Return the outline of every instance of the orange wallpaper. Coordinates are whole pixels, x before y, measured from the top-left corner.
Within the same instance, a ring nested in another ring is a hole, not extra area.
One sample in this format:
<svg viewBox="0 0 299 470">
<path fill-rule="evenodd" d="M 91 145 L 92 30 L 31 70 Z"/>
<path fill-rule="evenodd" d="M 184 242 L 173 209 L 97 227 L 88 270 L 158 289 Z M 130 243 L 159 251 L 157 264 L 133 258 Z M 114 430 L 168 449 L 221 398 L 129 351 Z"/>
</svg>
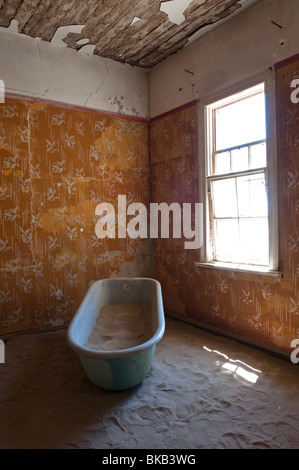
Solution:
<svg viewBox="0 0 299 470">
<path fill-rule="evenodd" d="M 0 334 L 62 325 L 71 319 L 91 282 L 102 277 L 125 275 L 151 275 L 151 255 L 146 240 L 116 239 L 98 239 L 95 234 L 95 225 L 98 218 L 95 214 L 95 206 L 101 202 L 113 203 L 117 214 L 117 195 L 125 193 L 128 202 L 142 202 L 148 206 L 149 200 L 148 129 L 147 123 L 72 109 L 11 99 L 6 99 L 5 103 L 0 105 L 0 166 L 1 170 L 0 193 L 0 260 L 1 264 L 0 283 Z"/>
<path fill-rule="evenodd" d="M 100 202 L 110 202 L 117 207 L 117 194 L 126 194 L 128 202 L 164 202 L 199 202 L 198 179 L 198 129 L 196 104 L 150 122 L 150 169 L 148 161 L 148 123 L 95 113 L 7 98 L 5 104 L 0 104 L 0 218 L 0 335 L 32 329 L 60 326 L 70 321 L 92 280 L 104 277 L 124 275 L 153 276 L 151 244 L 148 240 L 114 239 L 99 240 L 95 235 L 95 207 Z M 283 279 L 254 274 L 196 268 L 193 263 L 199 259 L 196 250 L 184 250 L 184 239 L 154 239 L 155 277 L 161 282 L 165 309 L 179 316 L 233 333 L 250 340 L 289 352 L 291 340 L 299 337 L 299 306 L 298 295 L 299 255 L 298 132 L 299 106 L 290 102 L 290 84 L 293 78 L 298 77 L 299 63 L 295 61 L 277 69 L 277 136 L 279 191 L 280 267 L 285 275 Z"/>
<path fill-rule="evenodd" d="M 290 344 L 292 340 L 299 337 L 299 310 L 298 289 L 299 267 L 299 223 L 298 161 L 299 153 L 298 134 L 299 104 L 295 105 L 290 102 L 290 84 L 295 74 L 299 74 L 299 63 L 296 62 L 277 70 L 277 107 L 278 127 L 277 132 L 278 150 L 279 198 L 280 242 L 280 262 L 284 275 L 283 279 L 257 274 L 238 273 L 225 270 L 214 270 L 195 267 L 194 262 L 200 260 L 196 250 L 184 250 L 183 240 L 154 240 L 155 276 L 162 284 L 165 309 L 179 316 L 233 333 L 246 339 L 284 351 L 291 351 Z M 152 202 L 199 202 L 198 173 L 198 157 L 197 142 L 198 128 L 196 104 L 158 119 L 151 123 Z"/>
</svg>

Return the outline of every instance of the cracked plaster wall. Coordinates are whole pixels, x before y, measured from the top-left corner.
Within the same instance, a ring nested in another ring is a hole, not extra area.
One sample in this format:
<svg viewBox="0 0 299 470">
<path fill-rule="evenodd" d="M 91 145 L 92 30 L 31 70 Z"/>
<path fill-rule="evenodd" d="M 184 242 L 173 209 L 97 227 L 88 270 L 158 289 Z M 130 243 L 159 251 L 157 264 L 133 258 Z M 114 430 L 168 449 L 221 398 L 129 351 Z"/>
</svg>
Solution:
<svg viewBox="0 0 299 470">
<path fill-rule="evenodd" d="M 299 52 L 299 0 L 261 0 L 249 8 L 223 23 L 168 59 L 151 69 L 149 77 L 150 97 L 150 117 L 153 118 L 196 99 L 202 99 L 245 79 L 263 72 L 276 63 Z M 281 28 L 270 22 L 275 21 Z"/>
<path fill-rule="evenodd" d="M 91 282 L 102 277 L 133 275 L 152 276 L 151 244 L 111 240 L 97 240 L 94 233 L 95 219 L 94 211 L 98 202 L 105 201 L 115 204 L 116 194 L 127 194 L 131 198 L 148 203 L 149 188 L 148 169 L 148 88 L 147 73 L 141 69 L 48 43 L 19 34 L 13 24 L 10 31 L 0 29 L 0 79 L 5 87 L 5 102 L 0 104 L 0 256 L 0 334 L 8 334 L 28 330 L 51 328 L 63 325 L 71 319 Z"/>
<path fill-rule="evenodd" d="M 69 48 L 56 46 L 41 40 L 37 38 L 33 39 L 25 35 L 2 29 L 0 31 L 0 79 L 4 81 L 6 93 L 22 95 L 38 100 L 42 99 L 82 107 L 143 118 L 148 118 L 148 78 L 145 70 L 86 53 L 81 53 Z"/>
</svg>

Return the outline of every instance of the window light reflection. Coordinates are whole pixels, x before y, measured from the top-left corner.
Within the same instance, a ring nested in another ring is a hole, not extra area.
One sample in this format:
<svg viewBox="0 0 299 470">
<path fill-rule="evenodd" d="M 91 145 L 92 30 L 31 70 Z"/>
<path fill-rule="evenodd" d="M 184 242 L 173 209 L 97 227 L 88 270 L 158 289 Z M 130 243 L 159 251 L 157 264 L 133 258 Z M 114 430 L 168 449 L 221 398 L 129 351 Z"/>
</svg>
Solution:
<svg viewBox="0 0 299 470">
<path fill-rule="evenodd" d="M 215 353 L 225 358 L 226 362 L 222 364 L 222 368 L 239 376 L 251 383 L 256 383 L 259 377 L 258 373 L 260 374 L 263 372 L 257 369 L 256 369 L 242 361 L 230 359 L 228 356 L 216 350 L 209 349 L 205 346 L 202 347 L 207 351 Z M 241 364 L 251 371 L 247 370 L 239 364 Z"/>
</svg>

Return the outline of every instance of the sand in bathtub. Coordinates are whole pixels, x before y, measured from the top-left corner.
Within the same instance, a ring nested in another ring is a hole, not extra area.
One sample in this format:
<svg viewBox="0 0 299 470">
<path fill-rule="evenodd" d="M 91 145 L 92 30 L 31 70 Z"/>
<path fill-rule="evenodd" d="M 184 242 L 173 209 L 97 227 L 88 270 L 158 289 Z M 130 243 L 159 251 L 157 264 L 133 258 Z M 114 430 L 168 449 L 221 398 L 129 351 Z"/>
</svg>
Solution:
<svg viewBox="0 0 299 470">
<path fill-rule="evenodd" d="M 120 304 L 106 305 L 102 308 L 87 342 L 84 346 L 91 349 L 109 351 L 127 349 L 141 344 L 150 339 L 152 335 L 151 322 L 151 305 L 147 303 L 126 302 Z"/>
</svg>

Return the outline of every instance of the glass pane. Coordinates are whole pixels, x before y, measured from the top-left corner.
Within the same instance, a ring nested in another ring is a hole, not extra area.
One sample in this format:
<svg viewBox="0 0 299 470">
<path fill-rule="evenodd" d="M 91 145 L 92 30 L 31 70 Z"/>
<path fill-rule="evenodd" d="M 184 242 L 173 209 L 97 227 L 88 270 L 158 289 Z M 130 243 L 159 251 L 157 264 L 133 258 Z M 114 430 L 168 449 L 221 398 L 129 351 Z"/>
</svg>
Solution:
<svg viewBox="0 0 299 470">
<path fill-rule="evenodd" d="M 248 170 L 248 147 L 244 147 L 240 149 L 237 149 L 231 152 L 232 156 L 232 162 L 231 171 L 233 172 L 244 171 Z"/>
<path fill-rule="evenodd" d="M 265 179 L 263 175 L 260 175 L 260 177 L 252 178 L 250 182 L 250 207 L 251 217 L 267 217 L 268 213 L 268 206 Z"/>
<path fill-rule="evenodd" d="M 265 112 L 265 102 L 264 93 L 259 93 L 259 94 L 246 98 L 215 110 L 216 138 L 216 149 L 217 151 L 239 146 L 248 143 L 266 139 Z"/>
<path fill-rule="evenodd" d="M 268 231 L 268 219 L 240 219 L 240 262 L 244 263 L 268 266 L 269 261 L 269 254 Z"/>
<path fill-rule="evenodd" d="M 212 190 L 214 206 L 214 217 L 216 218 L 237 217 L 237 204 L 236 193 L 235 178 L 230 178 L 225 180 L 213 181 L 212 184 Z"/>
<path fill-rule="evenodd" d="M 238 220 L 216 220 L 215 223 L 215 241 L 216 252 L 215 254 L 217 261 L 237 262 L 239 255 L 239 241 Z"/>
<path fill-rule="evenodd" d="M 267 167 L 266 166 L 267 162 L 266 161 L 266 143 L 262 143 L 262 144 L 255 145 L 250 147 L 250 169 Z"/>
<path fill-rule="evenodd" d="M 238 202 L 239 216 L 242 217 L 250 217 L 250 182 L 248 177 L 237 178 L 238 198 Z"/>
<path fill-rule="evenodd" d="M 231 171 L 230 166 L 230 152 L 225 152 L 223 153 L 215 154 L 215 174 L 219 175 L 222 174 L 226 174 L 230 172 Z"/>
<path fill-rule="evenodd" d="M 259 175 L 246 176 L 237 178 L 238 197 L 238 201 L 239 217 L 268 217 L 268 208 L 266 187 L 264 175 L 263 174 Z"/>
</svg>

